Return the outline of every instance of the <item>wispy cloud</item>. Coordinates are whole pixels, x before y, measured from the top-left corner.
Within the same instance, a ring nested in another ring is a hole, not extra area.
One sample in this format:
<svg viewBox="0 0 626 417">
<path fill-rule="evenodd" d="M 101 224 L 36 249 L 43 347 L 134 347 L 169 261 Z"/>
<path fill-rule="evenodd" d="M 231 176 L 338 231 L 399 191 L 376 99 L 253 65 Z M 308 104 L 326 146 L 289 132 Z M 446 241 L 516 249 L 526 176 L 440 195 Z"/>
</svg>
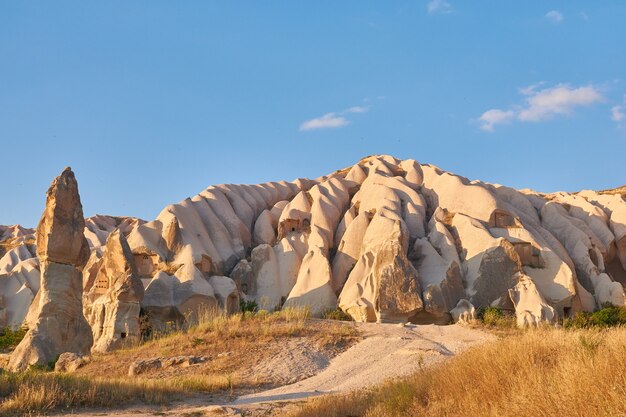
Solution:
<svg viewBox="0 0 626 417">
<path fill-rule="evenodd" d="M 491 109 L 483 113 L 478 119 L 483 130 L 493 132 L 496 125 L 513 122 L 515 120 L 523 122 L 538 122 L 550 119 L 559 115 L 569 115 L 578 107 L 584 107 L 600 102 L 603 98 L 599 91 L 593 86 L 572 87 L 566 84 L 561 84 L 551 87 L 538 90 L 540 84 L 536 84 L 519 90 L 526 97 L 522 105 L 517 105 L 505 110 L 499 109 Z"/>
<path fill-rule="evenodd" d="M 562 13 L 556 10 L 552 10 L 548 12 L 547 12 L 544 17 L 553 23 L 559 23 L 563 21 L 564 17 Z"/>
<path fill-rule="evenodd" d="M 370 106 L 352 106 L 340 112 L 330 112 L 325 114 L 320 117 L 308 120 L 300 124 L 299 131 L 305 131 L 319 129 L 330 129 L 344 127 L 352 122 L 346 118 L 346 115 L 351 114 L 357 114 L 368 113 Z"/>
<path fill-rule="evenodd" d="M 541 121 L 551 118 L 556 115 L 566 115 L 571 113 L 575 107 L 586 106 L 593 104 L 602 100 L 601 94 L 592 86 L 588 86 L 573 88 L 567 85 L 558 85 L 555 87 L 547 88 L 531 94 L 526 100 L 527 106 L 518 113 L 518 119 L 522 121 Z"/>
<path fill-rule="evenodd" d="M 616 105 L 611 108 L 611 120 L 612 120 L 617 123 L 619 127 L 621 127 L 623 122 L 626 122 L 626 95 L 624 95 L 623 104 Z"/>
<path fill-rule="evenodd" d="M 368 112 L 369 108 L 369 106 L 354 106 L 344 110 L 343 114 L 344 113 L 364 113 Z"/>
<path fill-rule="evenodd" d="M 323 116 L 306 121 L 301 124 L 299 130 L 304 131 L 317 129 L 332 128 L 337 128 L 345 126 L 350 123 L 346 118 L 334 112 L 330 112 L 323 115 Z"/>
<path fill-rule="evenodd" d="M 588 17 L 587 13 L 583 12 L 579 12 L 579 15 L 583 20 L 588 21 L 589 19 L 589 15 Z"/>
<path fill-rule="evenodd" d="M 427 4 L 427 10 L 429 14 L 446 14 L 452 12 L 452 7 L 450 3 L 445 0 L 430 0 Z"/>
<path fill-rule="evenodd" d="M 486 131 L 493 132 L 496 124 L 500 124 L 507 123 L 511 121 L 515 118 L 515 113 L 511 110 L 505 111 L 498 109 L 492 109 L 485 112 L 480 116 L 479 120 L 481 123 L 481 128 Z"/>
</svg>

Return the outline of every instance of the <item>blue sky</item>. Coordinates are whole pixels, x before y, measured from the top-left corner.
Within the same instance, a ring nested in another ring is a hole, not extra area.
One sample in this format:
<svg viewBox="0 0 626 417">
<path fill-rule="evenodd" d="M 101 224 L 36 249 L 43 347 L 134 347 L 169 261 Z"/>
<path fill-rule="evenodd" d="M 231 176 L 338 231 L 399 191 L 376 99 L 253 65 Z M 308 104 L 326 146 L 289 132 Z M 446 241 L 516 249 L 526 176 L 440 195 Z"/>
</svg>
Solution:
<svg viewBox="0 0 626 417">
<path fill-rule="evenodd" d="M 156 1 L 31 1 L 0 2 L 0 147 L 3 167 L 0 224 L 36 225 L 45 202 L 45 192 L 53 177 L 69 164 L 77 174 L 85 214 L 130 215 L 153 219 L 163 207 L 219 182 L 251 183 L 299 177 L 315 177 L 352 164 L 365 155 L 383 153 L 433 164 L 470 178 L 545 191 L 607 188 L 625 184 L 624 156 L 626 149 L 626 1 L 547 1 L 320 1 L 316 2 Z"/>
</svg>

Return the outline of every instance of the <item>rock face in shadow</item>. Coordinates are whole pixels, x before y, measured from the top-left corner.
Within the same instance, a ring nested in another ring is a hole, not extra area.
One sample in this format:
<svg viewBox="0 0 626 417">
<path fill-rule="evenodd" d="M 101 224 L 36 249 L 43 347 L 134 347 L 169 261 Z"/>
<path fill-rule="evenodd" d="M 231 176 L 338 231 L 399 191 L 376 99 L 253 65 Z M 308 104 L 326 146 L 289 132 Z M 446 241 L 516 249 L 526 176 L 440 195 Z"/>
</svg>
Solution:
<svg viewBox="0 0 626 417">
<path fill-rule="evenodd" d="M 408 260 L 399 243 L 392 241 L 387 241 L 376 254 L 372 271 L 372 281 L 378 287 L 375 299 L 375 309 L 378 322 L 404 322 L 424 307 L 420 294 L 421 290 L 417 272 Z"/>
<path fill-rule="evenodd" d="M 88 354 L 93 342 L 91 330 L 83 314 L 82 301 L 82 269 L 89 256 L 89 247 L 83 233 L 85 225 L 76 179 L 70 168 L 66 168 L 61 175 L 54 180 L 47 193 L 46 207 L 37 229 L 37 251 L 41 264 L 41 287 L 38 295 L 29 312 L 28 332 L 11 356 L 9 368 L 14 371 L 24 370 L 31 365 L 45 365 L 55 360 L 61 354 L 68 351 L 79 355 Z"/>
<path fill-rule="evenodd" d="M 144 287 L 138 276 L 134 259 L 125 237 L 117 228 L 108 236 L 100 268 L 91 291 L 95 299 L 91 305 L 85 307 L 86 315 L 91 326 L 94 338 L 93 352 L 105 352 L 113 350 L 127 343 L 131 343 L 140 339 L 140 327 L 139 323 L 140 305 L 144 296 Z"/>
</svg>

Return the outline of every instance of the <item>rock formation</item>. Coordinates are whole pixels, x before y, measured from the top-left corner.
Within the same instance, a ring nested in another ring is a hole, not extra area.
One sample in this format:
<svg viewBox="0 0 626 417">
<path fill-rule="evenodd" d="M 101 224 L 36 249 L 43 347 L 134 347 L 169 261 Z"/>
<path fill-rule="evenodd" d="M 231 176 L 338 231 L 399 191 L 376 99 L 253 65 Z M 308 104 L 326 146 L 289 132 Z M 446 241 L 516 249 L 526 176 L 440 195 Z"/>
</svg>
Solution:
<svg viewBox="0 0 626 417">
<path fill-rule="evenodd" d="M 151 221 L 123 217 L 95 216 L 85 220 L 84 233 L 92 253 L 84 269 L 84 288 L 91 290 L 103 265 L 107 238 L 116 229 L 127 241 L 146 293 L 139 306 L 155 328 L 194 319 L 201 310 L 215 308 L 236 311 L 236 299 L 256 302 L 260 309 L 274 310 L 290 306 L 308 306 L 315 315 L 340 307 L 356 320 L 437 323 L 471 319 L 476 308 L 495 306 L 525 315 L 527 323 L 545 320 L 548 305 L 558 318 L 599 308 L 605 303 L 623 306 L 626 281 L 626 203 L 621 195 L 609 191 L 545 194 L 470 180 L 430 165 L 383 155 L 365 157 L 352 166 L 313 180 L 301 179 L 252 185 L 224 184 L 209 187 L 197 195 L 166 207 Z M 48 261 L 36 259 L 33 232 L 18 226 L 0 227 L 0 322 L 17 328 L 26 317 L 29 302 L 38 305 L 39 276 Z M 54 240 L 42 240 L 43 251 L 61 257 L 55 262 L 68 262 L 62 257 L 76 249 L 77 240 Z"/>
<path fill-rule="evenodd" d="M 552 323 L 555 318 L 555 313 L 553 308 L 546 302 L 537 289 L 532 279 L 526 275 L 520 274 L 518 283 L 513 288 L 509 289 L 509 295 L 515 307 L 517 322 L 518 327 L 536 327 L 543 323 Z"/>
<path fill-rule="evenodd" d="M 474 307 L 469 301 L 465 299 L 461 299 L 457 304 L 450 312 L 452 319 L 453 323 L 468 324 L 472 322 L 472 321 L 476 319 L 476 312 Z"/>
<path fill-rule="evenodd" d="M 134 259 L 125 237 L 119 229 L 115 229 L 107 238 L 103 256 L 95 279 L 85 299 L 85 314 L 92 328 L 94 340 L 92 351 L 97 352 L 106 352 L 114 349 L 125 343 L 129 343 L 139 339 L 141 335 L 139 322 L 140 306 L 144 296 L 144 287 L 138 275 Z"/>
<path fill-rule="evenodd" d="M 61 175 L 54 180 L 47 193 L 46 207 L 37 229 L 37 252 L 41 265 L 41 287 L 29 313 L 28 332 L 11 356 L 9 367 L 13 371 L 23 370 L 32 365 L 45 365 L 55 360 L 61 353 L 69 352 L 81 355 L 89 353 L 93 340 L 90 328 L 83 315 L 82 306 L 82 269 L 89 256 L 89 247 L 84 235 L 85 224 L 76 180 L 70 168 L 66 168 Z"/>
</svg>

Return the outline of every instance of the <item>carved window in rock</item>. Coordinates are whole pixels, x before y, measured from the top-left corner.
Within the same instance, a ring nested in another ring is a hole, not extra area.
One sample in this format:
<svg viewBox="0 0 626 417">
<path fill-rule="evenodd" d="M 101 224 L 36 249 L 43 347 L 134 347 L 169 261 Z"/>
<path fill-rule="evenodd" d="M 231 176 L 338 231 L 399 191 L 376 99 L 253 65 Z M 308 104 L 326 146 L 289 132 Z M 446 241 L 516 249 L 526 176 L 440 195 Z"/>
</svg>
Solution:
<svg viewBox="0 0 626 417">
<path fill-rule="evenodd" d="M 133 256 L 135 261 L 138 273 L 140 277 L 151 277 L 155 269 L 153 257 L 148 254 L 134 254 Z"/>
<path fill-rule="evenodd" d="M 489 226 L 499 228 L 507 228 L 518 227 L 514 217 L 506 211 L 499 210 L 495 210 L 492 214 L 490 219 Z"/>
<path fill-rule="evenodd" d="M 527 266 L 539 268 L 544 266 L 543 261 L 541 257 L 541 251 L 537 248 L 533 246 L 530 242 L 514 242 L 513 245 L 521 261 L 522 265 Z"/>
<path fill-rule="evenodd" d="M 105 294 L 109 287 L 109 285 L 108 278 L 105 276 L 101 276 L 96 280 L 95 285 L 95 290 L 94 292 L 99 295 Z"/>
<path fill-rule="evenodd" d="M 284 219 L 279 228 L 279 238 L 284 237 L 290 233 L 297 233 L 308 230 L 310 222 L 306 219 L 302 221 L 298 219 Z"/>
</svg>

